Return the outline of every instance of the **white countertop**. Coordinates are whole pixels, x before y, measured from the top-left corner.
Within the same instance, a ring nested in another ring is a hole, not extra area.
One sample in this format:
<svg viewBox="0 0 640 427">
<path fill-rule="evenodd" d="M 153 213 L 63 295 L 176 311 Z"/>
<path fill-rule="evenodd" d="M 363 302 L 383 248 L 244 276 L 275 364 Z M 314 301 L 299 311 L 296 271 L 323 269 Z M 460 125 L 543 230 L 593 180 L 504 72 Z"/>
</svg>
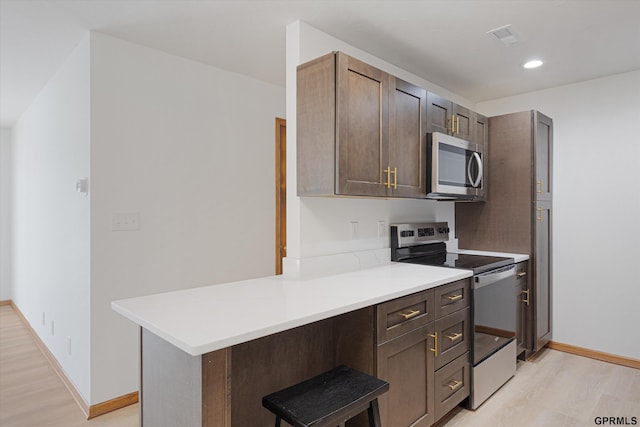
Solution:
<svg viewBox="0 0 640 427">
<path fill-rule="evenodd" d="M 195 356 L 345 313 L 472 276 L 472 271 L 392 262 L 379 266 L 342 274 L 305 280 L 295 279 L 283 276 L 275 276 L 114 301 L 111 305 L 115 311 L 189 354 Z"/>
</svg>

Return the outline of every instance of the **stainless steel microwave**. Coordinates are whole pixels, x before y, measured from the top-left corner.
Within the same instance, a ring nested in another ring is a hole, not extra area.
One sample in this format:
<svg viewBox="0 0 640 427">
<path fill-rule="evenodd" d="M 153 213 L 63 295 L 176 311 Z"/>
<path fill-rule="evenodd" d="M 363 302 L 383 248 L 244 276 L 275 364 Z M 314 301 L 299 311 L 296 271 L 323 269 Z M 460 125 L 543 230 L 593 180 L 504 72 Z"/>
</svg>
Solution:
<svg viewBox="0 0 640 427">
<path fill-rule="evenodd" d="M 484 198 L 483 166 L 483 146 L 462 139 L 438 132 L 427 133 L 428 152 L 427 185 L 427 198 L 439 200 L 476 200 Z"/>
</svg>

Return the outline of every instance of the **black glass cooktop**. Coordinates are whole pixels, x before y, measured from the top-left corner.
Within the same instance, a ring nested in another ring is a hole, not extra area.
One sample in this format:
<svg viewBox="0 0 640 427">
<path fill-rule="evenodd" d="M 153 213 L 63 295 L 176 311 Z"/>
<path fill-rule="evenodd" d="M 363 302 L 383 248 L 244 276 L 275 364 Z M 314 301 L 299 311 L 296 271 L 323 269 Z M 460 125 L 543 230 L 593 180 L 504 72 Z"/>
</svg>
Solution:
<svg viewBox="0 0 640 427">
<path fill-rule="evenodd" d="M 402 257 L 396 260 L 402 262 L 407 262 L 411 263 L 473 270 L 474 274 L 478 274 L 515 263 L 513 258 L 479 255 L 451 253 L 445 251 L 435 252 L 431 249 L 436 245 L 425 245 L 426 250 L 421 252 L 420 247 L 412 247 L 410 251 L 406 251 Z"/>
</svg>

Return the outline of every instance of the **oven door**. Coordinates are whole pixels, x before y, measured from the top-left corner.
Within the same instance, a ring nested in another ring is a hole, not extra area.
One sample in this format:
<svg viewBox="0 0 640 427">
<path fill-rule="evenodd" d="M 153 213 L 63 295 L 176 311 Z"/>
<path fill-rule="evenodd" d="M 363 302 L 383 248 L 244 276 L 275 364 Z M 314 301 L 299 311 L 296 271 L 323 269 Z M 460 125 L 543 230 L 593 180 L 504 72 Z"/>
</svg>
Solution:
<svg viewBox="0 0 640 427">
<path fill-rule="evenodd" d="M 460 199 L 471 200 L 485 196 L 484 195 L 482 146 L 445 134 L 435 132 L 428 134 L 428 152 L 430 169 L 427 174 L 427 198 L 446 200 L 453 200 Z"/>
<path fill-rule="evenodd" d="M 473 313 L 474 329 L 473 366 L 477 365 L 495 353 L 515 339 L 516 329 L 516 273 L 515 265 L 511 265 L 490 271 L 474 276 L 473 293 Z"/>
</svg>

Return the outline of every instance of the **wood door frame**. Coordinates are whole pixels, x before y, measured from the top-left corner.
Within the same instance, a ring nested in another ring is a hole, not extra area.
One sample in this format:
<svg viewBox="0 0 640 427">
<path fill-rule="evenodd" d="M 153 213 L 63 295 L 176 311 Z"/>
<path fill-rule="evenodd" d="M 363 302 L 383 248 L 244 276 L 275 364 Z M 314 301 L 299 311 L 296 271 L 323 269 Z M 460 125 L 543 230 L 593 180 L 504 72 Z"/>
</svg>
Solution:
<svg viewBox="0 0 640 427">
<path fill-rule="evenodd" d="M 275 215 L 275 275 L 282 274 L 282 258 L 286 256 L 286 120 L 281 118 L 276 118 L 275 121 Z"/>
</svg>

